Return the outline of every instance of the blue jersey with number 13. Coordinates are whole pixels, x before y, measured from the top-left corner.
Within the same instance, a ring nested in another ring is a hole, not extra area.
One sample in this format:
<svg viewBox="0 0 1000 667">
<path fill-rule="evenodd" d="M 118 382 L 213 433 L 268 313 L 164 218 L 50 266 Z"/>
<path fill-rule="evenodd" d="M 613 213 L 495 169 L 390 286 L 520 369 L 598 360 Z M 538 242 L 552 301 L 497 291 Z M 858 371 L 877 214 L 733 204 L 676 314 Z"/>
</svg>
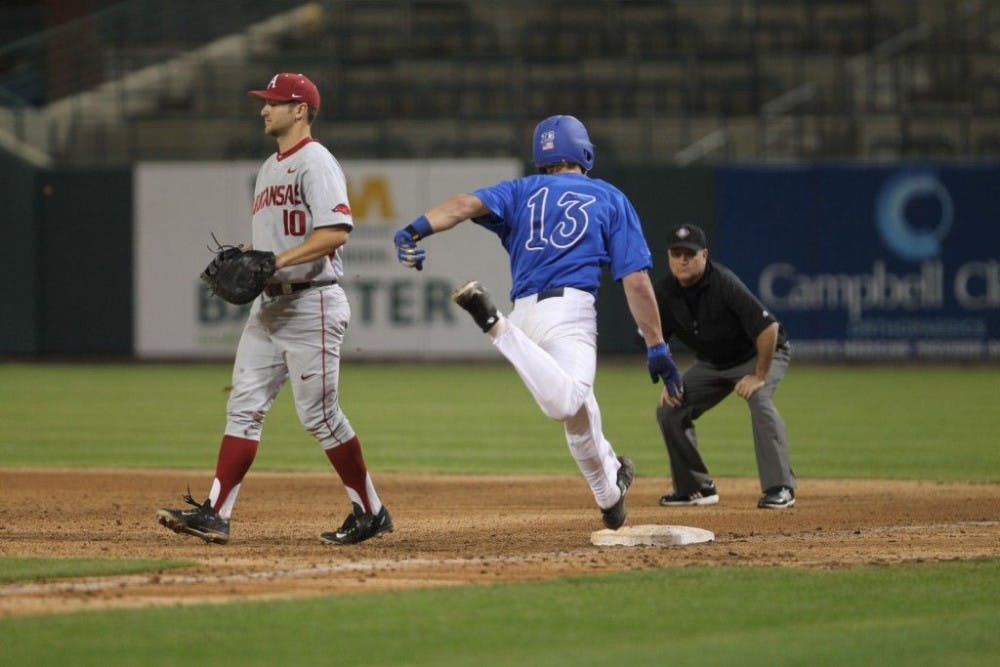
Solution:
<svg viewBox="0 0 1000 667">
<path fill-rule="evenodd" d="M 602 267 L 608 266 L 615 281 L 635 271 L 650 269 L 652 265 L 650 252 L 634 207 L 622 192 L 607 182 L 580 174 L 564 173 L 555 175 L 540 174 L 501 182 L 472 192 L 490 209 L 490 213 L 473 221 L 496 233 L 510 256 L 512 280 L 511 300 L 556 287 L 572 287 L 597 294 Z"/>
</svg>

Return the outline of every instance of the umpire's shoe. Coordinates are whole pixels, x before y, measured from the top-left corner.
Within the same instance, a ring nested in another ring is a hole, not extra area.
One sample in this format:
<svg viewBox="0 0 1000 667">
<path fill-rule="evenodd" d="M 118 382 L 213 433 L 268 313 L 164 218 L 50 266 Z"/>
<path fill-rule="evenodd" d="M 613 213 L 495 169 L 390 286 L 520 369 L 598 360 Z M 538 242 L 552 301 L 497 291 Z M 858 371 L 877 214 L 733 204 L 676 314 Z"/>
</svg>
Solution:
<svg viewBox="0 0 1000 667">
<path fill-rule="evenodd" d="M 776 486 L 766 490 L 759 500 L 757 506 L 766 509 L 785 509 L 795 506 L 795 495 L 794 490 L 786 486 Z"/>
<path fill-rule="evenodd" d="M 710 484 L 689 495 L 674 493 L 661 496 L 658 503 L 662 506 L 704 506 L 717 504 L 719 501 L 719 495 L 714 484 Z"/>
<path fill-rule="evenodd" d="M 325 532 L 320 535 L 321 542 L 331 544 L 355 544 L 394 530 L 394 525 L 386 507 L 382 507 L 378 514 L 365 513 L 362 507 L 356 503 L 352 503 L 353 507 L 352 513 L 348 515 L 340 528 L 334 532 Z"/>
<path fill-rule="evenodd" d="M 192 510 L 172 509 L 159 509 L 158 514 L 159 523 L 178 533 L 184 533 L 198 537 L 209 543 L 225 544 L 229 541 L 230 531 L 230 522 L 220 517 L 213 509 L 209 498 L 200 505 L 189 493 L 183 497 L 186 502 L 196 508 Z"/>
<path fill-rule="evenodd" d="M 477 281 L 470 281 L 452 291 L 451 297 L 454 302 L 471 314 L 475 322 L 484 332 L 488 332 L 500 319 L 499 313 L 486 289 Z"/>
<path fill-rule="evenodd" d="M 632 462 L 628 457 L 619 456 L 618 459 L 621 464 L 617 476 L 617 485 L 621 491 L 621 497 L 612 507 L 601 510 L 603 521 L 606 527 L 613 530 L 617 530 L 624 525 L 627 515 L 625 503 L 626 494 L 632 483 L 634 478 L 634 467 Z"/>
</svg>

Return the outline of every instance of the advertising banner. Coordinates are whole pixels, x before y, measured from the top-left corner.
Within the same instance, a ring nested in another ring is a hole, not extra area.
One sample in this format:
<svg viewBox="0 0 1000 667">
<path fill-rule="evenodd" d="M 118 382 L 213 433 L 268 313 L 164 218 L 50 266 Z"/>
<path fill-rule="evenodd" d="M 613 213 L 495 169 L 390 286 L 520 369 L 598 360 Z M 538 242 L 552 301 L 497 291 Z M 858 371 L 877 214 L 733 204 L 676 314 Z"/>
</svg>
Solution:
<svg viewBox="0 0 1000 667">
<path fill-rule="evenodd" d="M 958 360 L 1000 360 L 1000 170 L 994 166 L 909 164 L 870 166 L 849 165 L 760 167 L 724 167 L 717 173 L 716 232 L 711 255 L 734 270 L 786 326 L 797 357 L 876 360 L 933 359 Z"/>
<path fill-rule="evenodd" d="M 507 256 L 496 236 L 469 222 L 425 242 L 428 259 L 422 272 L 405 268 L 396 261 L 392 234 L 431 206 L 450 196 L 521 175 L 521 164 L 515 160 L 389 161 L 344 161 L 355 228 L 344 251 L 345 271 L 344 287 L 352 307 L 352 319 L 343 350 L 344 358 L 452 358 L 495 357 L 495 351 L 470 318 L 448 299 L 453 287 L 471 279 L 480 280 L 492 291 L 500 308 L 506 307 L 510 284 Z M 250 215 L 254 182 L 260 162 L 139 163 L 135 169 L 134 307 L 135 317 L 134 344 L 137 358 L 232 358 L 249 306 L 234 307 L 208 294 L 197 276 L 212 258 L 213 234 L 221 243 L 236 244 L 250 242 Z"/>
</svg>

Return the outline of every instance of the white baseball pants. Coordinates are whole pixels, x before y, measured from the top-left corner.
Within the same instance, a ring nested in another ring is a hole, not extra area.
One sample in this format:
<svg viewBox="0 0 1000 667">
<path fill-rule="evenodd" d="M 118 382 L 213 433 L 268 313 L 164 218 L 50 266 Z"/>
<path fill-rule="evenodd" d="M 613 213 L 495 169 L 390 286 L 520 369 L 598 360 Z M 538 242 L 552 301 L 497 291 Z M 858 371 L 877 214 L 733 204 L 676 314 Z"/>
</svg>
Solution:
<svg viewBox="0 0 1000 667">
<path fill-rule="evenodd" d="M 277 297 L 262 296 L 254 302 L 238 346 L 233 371 L 232 388 L 227 407 L 226 434 L 259 441 L 265 417 L 284 383 L 290 381 L 296 410 L 303 427 L 315 437 L 325 450 L 352 439 L 354 431 L 339 405 L 339 378 L 341 347 L 351 314 L 350 307 L 343 289 L 335 284 Z"/>
<path fill-rule="evenodd" d="M 603 436 L 600 411 L 593 389 L 596 370 L 596 345 L 597 333 L 595 299 L 589 292 L 565 287 L 563 295 L 538 300 L 536 295 L 517 299 L 508 318 L 494 330 L 493 344 L 511 363 L 545 415 L 563 423 L 570 452 L 588 483 L 599 507 L 609 508 L 621 499 L 616 477 L 620 465 L 611 445 Z"/>
</svg>

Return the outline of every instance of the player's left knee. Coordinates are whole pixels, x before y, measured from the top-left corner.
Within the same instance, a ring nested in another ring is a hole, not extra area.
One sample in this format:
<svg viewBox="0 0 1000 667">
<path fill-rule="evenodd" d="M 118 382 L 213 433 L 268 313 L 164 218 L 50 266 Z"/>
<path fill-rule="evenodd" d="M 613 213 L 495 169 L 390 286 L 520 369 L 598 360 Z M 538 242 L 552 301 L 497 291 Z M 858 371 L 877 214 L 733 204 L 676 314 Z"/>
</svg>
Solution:
<svg viewBox="0 0 1000 667">
<path fill-rule="evenodd" d="M 352 427 L 344 415 L 339 411 L 333 415 L 303 423 L 303 427 L 315 438 L 324 449 L 335 446 L 350 439 L 354 434 Z"/>
<path fill-rule="evenodd" d="M 226 433 L 249 439 L 259 440 L 262 434 L 263 424 L 266 413 L 261 411 L 256 411 L 234 410 L 227 413 Z"/>
</svg>

